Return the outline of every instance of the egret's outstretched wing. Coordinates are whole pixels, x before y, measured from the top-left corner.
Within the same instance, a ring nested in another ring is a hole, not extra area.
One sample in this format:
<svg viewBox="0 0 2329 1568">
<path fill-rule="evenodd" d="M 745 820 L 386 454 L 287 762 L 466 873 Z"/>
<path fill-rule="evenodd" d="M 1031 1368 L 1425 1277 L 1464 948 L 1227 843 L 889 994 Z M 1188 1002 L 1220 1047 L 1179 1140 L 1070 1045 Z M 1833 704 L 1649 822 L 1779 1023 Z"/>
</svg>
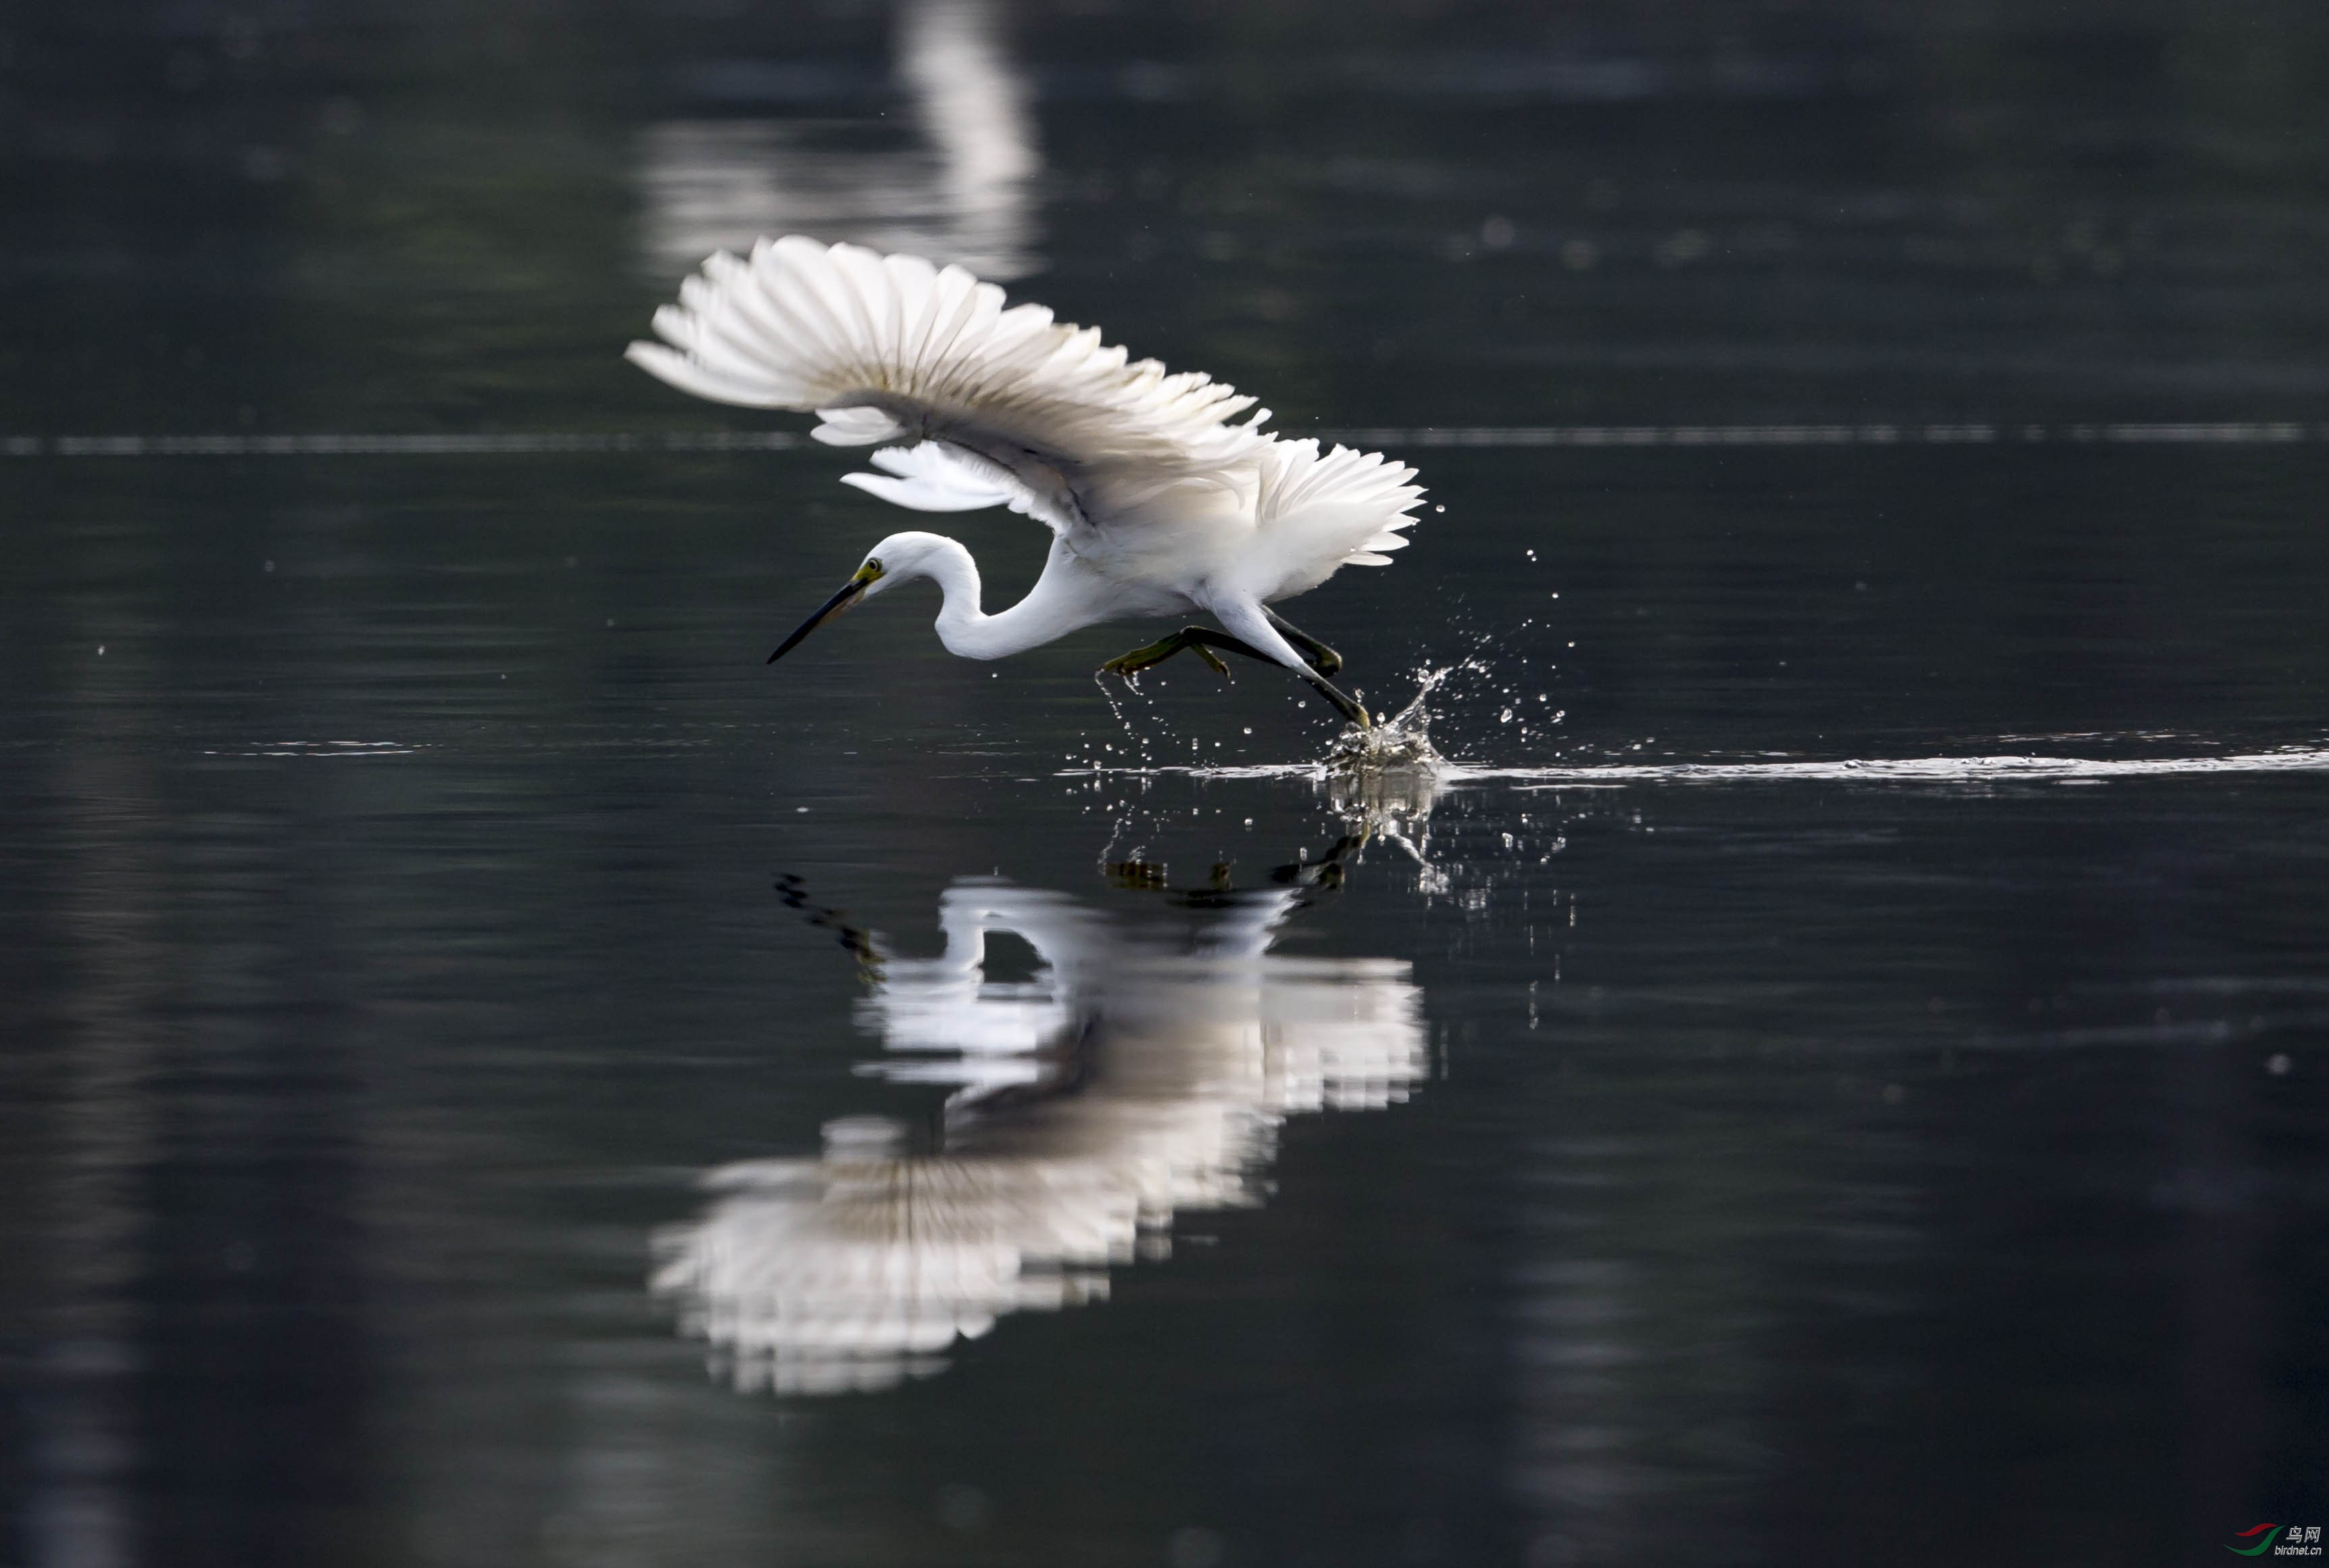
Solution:
<svg viewBox="0 0 2329 1568">
<path fill-rule="evenodd" d="M 1262 410 L 1242 425 L 1227 423 L 1255 402 L 1195 372 L 1176 374 L 1101 343 L 1098 329 L 1060 325 L 1039 305 L 1004 307 L 1004 291 L 957 268 L 796 236 L 758 244 L 750 261 L 717 253 L 654 320 L 663 343 L 633 343 L 627 357 L 669 383 L 718 402 L 818 412 L 817 439 L 840 446 L 940 441 L 956 450 L 911 473 L 883 462 L 902 485 L 866 475 L 852 481 L 886 498 L 925 509 L 944 493 L 991 488 L 1064 534 L 1177 484 L 1212 479 L 1263 447 Z"/>
<path fill-rule="evenodd" d="M 1410 483 L 1416 471 L 1382 456 L 1338 446 L 1322 454 L 1315 439 L 1271 441 L 1259 455 L 1255 551 L 1249 557 L 1254 575 L 1245 585 L 1265 600 L 1290 596 L 1317 586 L 1343 564 L 1389 565 L 1389 553 L 1410 543 L 1400 533 L 1416 520 L 1408 514 L 1421 502 L 1424 491 Z"/>
</svg>

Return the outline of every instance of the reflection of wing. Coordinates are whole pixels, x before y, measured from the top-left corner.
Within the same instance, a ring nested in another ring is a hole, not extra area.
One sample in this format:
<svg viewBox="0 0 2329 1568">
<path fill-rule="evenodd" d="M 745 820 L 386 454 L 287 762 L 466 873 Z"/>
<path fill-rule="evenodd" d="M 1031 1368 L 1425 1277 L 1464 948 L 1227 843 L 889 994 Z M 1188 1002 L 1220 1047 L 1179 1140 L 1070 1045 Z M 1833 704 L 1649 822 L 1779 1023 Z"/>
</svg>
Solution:
<svg viewBox="0 0 2329 1568">
<path fill-rule="evenodd" d="M 1303 894 L 1296 887 L 1239 893 L 1206 906 L 1207 920 L 1192 933 L 1198 953 L 1205 959 L 1257 959 L 1270 948 L 1284 922 L 1303 902 Z"/>
<path fill-rule="evenodd" d="M 719 402 L 819 412 L 818 439 L 843 446 L 942 441 L 984 466 L 968 471 L 994 489 L 996 469 L 1016 484 L 1022 508 L 1063 534 L 1179 484 L 1208 482 L 1265 443 L 1254 426 L 1226 423 L 1254 402 L 1198 373 L 1170 374 L 1155 361 L 1128 362 L 1125 349 L 1102 345 L 1098 331 L 1056 324 L 1048 309 L 1032 304 L 1004 309 L 1003 290 L 957 268 L 795 236 L 758 244 L 750 261 L 720 252 L 683 286 L 681 304 L 658 310 L 655 326 L 664 344 L 633 343 L 628 357 L 673 385 Z"/>
<path fill-rule="evenodd" d="M 922 1360 L 962 1339 L 980 1337 L 1008 1311 L 1070 1306 L 1105 1293 L 1106 1277 L 1095 1269 L 1131 1256 L 1137 1195 L 1029 1162 L 899 1159 L 840 1149 L 820 1162 L 759 1161 L 723 1168 L 712 1180 L 728 1193 L 704 1219 L 666 1238 L 655 1287 L 689 1302 L 689 1328 L 733 1355 L 740 1381 L 774 1383 L 778 1392 L 818 1393 L 882 1385 L 936 1365 Z"/>
<path fill-rule="evenodd" d="M 860 1016 L 914 1063 L 882 1063 L 882 1075 L 957 1084 L 942 1153 L 910 1156 L 852 1122 L 832 1123 L 823 1159 L 730 1166 L 712 1177 L 725 1195 L 702 1220 L 668 1234 L 657 1287 L 686 1301 L 690 1327 L 731 1355 L 739 1382 L 806 1392 L 880 1385 L 938 1365 L 931 1357 L 1013 1310 L 1064 1306 L 1106 1295 L 1107 1268 L 1164 1239 L 1176 1211 L 1252 1203 L 1252 1175 L 1287 1115 L 1325 1109 L 1378 1108 L 1405 1097 L 1426 1070 L 1419 995 L 1400 960 L 1278 957 L 1268 949 L 1299 895 L 1289 890 L 1231 897 L 1201 911 L 1193 932 L 1124 926 L 1059 894 L 983 881 L 951 887 L 940 902 L 947 951 L 933 960 L 891 960 Z M 1038 1078 L 1037 1055 L 1072 1033 L 1087 1052 L 1090 1068 L 1071 1087 L 1007 1103 L 985 1096 L 994 1085 Z M 985 980 L 985 938 L 1005 930 L 1028 941 L 1044 963 L 1034 981 L 1013 985 Z"/>
<path fill-rule="evenodd" d="M 1259 1027 L 1269 1046 L 1265 1059 L 1271 1076 L 1267 1101 L 1278 1115 L 1314 1110 L 1377 1109 L 1403 1100 L 1427 1070 L 1418 995 L 1405 962 L 1387 959 L 1274 959 L 1260 999 Z"/>
</svg>

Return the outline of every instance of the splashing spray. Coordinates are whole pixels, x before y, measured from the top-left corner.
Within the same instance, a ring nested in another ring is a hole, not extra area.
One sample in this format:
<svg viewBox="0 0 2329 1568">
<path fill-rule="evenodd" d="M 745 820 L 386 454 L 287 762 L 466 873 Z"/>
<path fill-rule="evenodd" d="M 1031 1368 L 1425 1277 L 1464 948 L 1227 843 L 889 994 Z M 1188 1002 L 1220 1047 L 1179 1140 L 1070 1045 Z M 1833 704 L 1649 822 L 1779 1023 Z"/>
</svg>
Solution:
<svg viewBox="0 0 2329 1568">
<path fill-rule="evenodd" d="M 1330 771 L 1346 774 L 1407 771 L 1433 773 L 1447 765 L 1429 741 L 1428 700 L 1452 675 L 1488 673 L 1486 665 L 1469 659 L 1453 665 L 1418 672 L 1419 689 L 1406 706 L 1365 729 L 1351 725 L 1330 743 L 1325 763 Z"/>
</svg>

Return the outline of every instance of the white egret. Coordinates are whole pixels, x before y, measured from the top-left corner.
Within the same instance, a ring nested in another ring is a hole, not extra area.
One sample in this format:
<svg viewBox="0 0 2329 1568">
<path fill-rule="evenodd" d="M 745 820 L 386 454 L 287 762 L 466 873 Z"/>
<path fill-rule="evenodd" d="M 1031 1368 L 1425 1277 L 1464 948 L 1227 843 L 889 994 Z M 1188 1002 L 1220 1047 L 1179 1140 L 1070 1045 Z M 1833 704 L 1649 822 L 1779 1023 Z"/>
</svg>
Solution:
<svg viewBox="0 0 2329 1568">
<path fill-rule="evenodd" d="M 1048 524 L 1055 536 L 1042 573 L 1021 602 L 992 616 L 982 609 L 977 566 L 961 543 L 935 534 L 906 531 L 880 541 L 848 581 L 777 649 L 770 663 L 853 604 L 916 577 L 935 580 L 944 595 L 935 628 L 949 653 L 997 660 L 1108 619 L 1208 612 L 1224 630 L 1192 625 L 1107 663 L 1102 670 L 1128 677 L 1189 647 L 1225 675 L 1217 648 L 1294 669 L 1353 723 L 1367 724 L 1365 709 L 1331 684 L 1341 656 L 1267 608 L 1318 586 L 1344 564 L 1386 565 L 1422 496 L 1410 469 L 1378 455 L 1263 433 L 1268 410 L 1231 424 L 1256 401 L 1195 372 L 1171 374 L 1031 304 L 1004 308 L 1003 291 L 957 267 L 796 236 L 758 243 L 750 260 L 716 253 L 654 319 L 663 343 L 633 343 L 627 357 L 675 387 L 722 403 L 816 412 L 816 439 L 837 446 L 873 446 L 874 473 L 848 474 L 844 481 L 910 509 L 941 513 L 1003 505 Z"/>
</svg>

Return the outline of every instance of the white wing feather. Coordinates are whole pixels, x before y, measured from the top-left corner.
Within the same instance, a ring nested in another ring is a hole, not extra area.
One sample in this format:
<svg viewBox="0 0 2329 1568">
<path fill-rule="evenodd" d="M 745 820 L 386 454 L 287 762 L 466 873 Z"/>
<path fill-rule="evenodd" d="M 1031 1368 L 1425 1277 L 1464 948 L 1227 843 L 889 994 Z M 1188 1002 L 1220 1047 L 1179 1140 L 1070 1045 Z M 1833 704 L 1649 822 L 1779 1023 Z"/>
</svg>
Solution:
<svg viewBox="0 0 2329 1568">
<path fill-rule="evenodd" d="M 955 267 L 796 237 L 759 243 L 749 262 L 721 252 L 683 285 L 680 303 L 655 313 L 659 343 L 633 343 L 627 357 L 671 384 L 714 401 L 818 412 L 817 439 L 840 446 L 940 440 L 1002 469 L 1020 490 L 1021 507 L 1065 533 L 1193 479 L 1215 481 L 1266 445 L 1260 411 L 1242 425 L 1226 422 L 1255 401 L 1197 373 L 1169 374 L 1157 361 L 1130 361 L 1123 347 L 1102 345 L 1098 331 L 1058 324 L 1042 306 L 1004 307 L 1003 291 Z M 854 482 L 886 497 L 938 495 L 929 474 L 916 472 L 894 495 L 873 475 Z"/>
<path fill-rule="evenodd" d="M 1317 440 L 1274 441 L 1259 456 L 1252 587 L 1265 600 L 1291 596 L 1316 587 L 1343 564 L 1389 565 L 1389 553 L 1410 543 L 1400 533 L 1416 520 L 1407 514 L 1421 502 L 1424 491 L 1410 483 L 1416 471 L 1382 456 L 1337 446 L 1322 455 Z"/>
<path fill-rule="evenodd" d="M 1387 565 L 1422 497 L 1412 469 L 1374 454 L 1263 435 L 1264 410 L 1231 425 L 1255 401 L 1196 373 L 1174 373 L 1101 343 L 1098 329 L 1060 325 L 1039 305 L 1005 308 L 1002 291 L 957 268 L 797 237 L 759 242 L 749 262 L 723 252 L 711 257 L 654 321 L 662 343 L 633 343 L 627 357 L 674 386 L 721 402 L 817 412 L 816 439 L 838 446 L 886 446 L 870 458 L 879 473 L 852 473 L 844 481 L 902 507 L 937 513 L 1004 505 L 1044 522 L 1117 582 L 1181 589 L 1194 581 L 1230 583 L 1266 602 L 1308 590 L 1344 564 Z"/>
<path fill-rule="evenodd" d="M 902 507 L 927 512 L 968 511 L 1024 500 L 1025 489 L 998 467 L 935 439 L 911 447 L 889 448 L 874 452 L 870 460 L 887 474 L 850 473 L 842 481 Z"/>
</svg>

